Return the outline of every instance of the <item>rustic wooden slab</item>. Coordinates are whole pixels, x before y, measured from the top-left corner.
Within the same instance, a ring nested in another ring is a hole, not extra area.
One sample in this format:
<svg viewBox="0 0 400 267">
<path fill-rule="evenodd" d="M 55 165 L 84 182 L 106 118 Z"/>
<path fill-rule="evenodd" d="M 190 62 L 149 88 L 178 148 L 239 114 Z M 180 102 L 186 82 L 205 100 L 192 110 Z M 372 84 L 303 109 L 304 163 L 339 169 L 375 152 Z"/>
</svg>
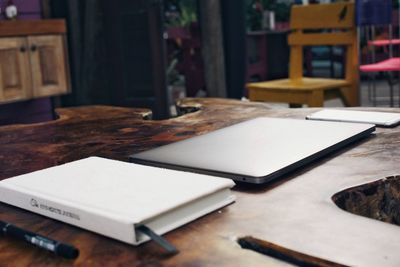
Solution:
<svg viewBox="0 0 400 267">
<path fill-rule="evenodd" d="M 352 213 L 385 222 L 400 225 L 400 176 L 391 176 L 369 183 L 368 183 L 344 190 L 335 194 L 332 198 L 335 203 L 342 209 Z"/>
<path fill-rule="evenodd" d="M 80 249 L 80 257 L 74 261 L 64 260 L 38 249 L 7 239 L 0 239 L 0 266 L 71 266 L 258 266 L 285 266 L 289 264 L 248 249 L 242 249 L 237 242 L 237 238 L 246 237 L 247 241 L 266 245 L 272 243 L 298 255 L 304 254 L 313 259 L 347 265 L 366 266 L 399 266 L 400 228 L 394 225 L 355 215 L 342 210 L 331 199 L 334 194 L 344 189 L 376 180 L 399 173 L 400 152 L 398 148 L 400 140 L 400 127 L 394 128 L 379 128 L 375 136 L 362 141 L 284 177 L 280 181 L 263 186 L 237 185 L 234 190 L 237 199 L 236 203 L 204 217 L 165 235 L 181 252 L 174 256 L 169 256 L 152 242 L 135 247 L 53 220 L 0 203 L 0 220 L 9 221 L 27 229 L 73 244 Z M 217 99 L 185 99 L 180 104 L 180 112 L 193 112 L 174 119 L 159 121 L 148 120 L 149 114 L 147 110 L 109 107 L 90 107 L 59 109 L 60 118 L 56 121 L 27 125 L 16 125 L 0 127 L 0 179 L 25 173 L 90 156 L 99 156 L 126 161 L 130 154 L 204 133 L 251 118 L 260 116 L 302 118 L 319 109 L 270 109 L 266 104 Z M 385 110 L 399 112 L 398 108 Z"/>
</svg>

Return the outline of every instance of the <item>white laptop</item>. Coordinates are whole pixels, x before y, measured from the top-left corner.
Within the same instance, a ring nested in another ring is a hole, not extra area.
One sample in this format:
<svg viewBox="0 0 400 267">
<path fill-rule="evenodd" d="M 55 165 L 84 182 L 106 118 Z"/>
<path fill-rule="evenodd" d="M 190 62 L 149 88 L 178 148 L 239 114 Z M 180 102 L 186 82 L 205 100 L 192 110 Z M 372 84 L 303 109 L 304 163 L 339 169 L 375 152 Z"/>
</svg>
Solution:
<svg viewBox="0 0 400 267">
<path fill-rule="evenodd" d="M 129 156 L 132 162 L 149 165 L 196 172 L 230 178 L 237 181 L 252 183 L 263 183 L 268 182 L 315 160 L 337 149 L 344 147 L 361 138 L 369 136 L 375 129 L 375 125 L 367 124 L 317 121 L 260 117 L 246 121 L 205 134 L 159 147 Z"/>
<path fill-rule="evenodd" d="M 306 115 L 306 119 L 314 120 L 335 121 L 349 122 L 368 123 L 374 124 L 378 126 L 391 127 L 395 126 L 400 124 L 400 113 L 386 112 L 365 111 L 347 110 L 325 109 L 307 116 Z"/>
</svg>

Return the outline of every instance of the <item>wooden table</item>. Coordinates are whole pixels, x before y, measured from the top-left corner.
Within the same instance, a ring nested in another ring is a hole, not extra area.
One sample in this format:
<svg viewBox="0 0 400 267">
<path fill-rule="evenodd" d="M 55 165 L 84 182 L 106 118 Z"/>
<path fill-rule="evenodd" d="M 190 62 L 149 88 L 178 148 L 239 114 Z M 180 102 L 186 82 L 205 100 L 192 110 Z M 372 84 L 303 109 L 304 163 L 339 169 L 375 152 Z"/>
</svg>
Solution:
<svg viewBox="0 0 400 267">
<path fill-rule="evenodd" d="M 7 238 L 0 238 L 0 266 L 197 266 L 285 266 L 289 263 L 238 246 L 237 238 L 252 236 L 246 240 L 260 249 L 267 248 L 267 241 L 298 252 L 321 258 L 314 262 L 320 265 L 329 265 L 328 261 L 340 264 L 367 266 L 400 266 L 400 227 L 355 215 L 339 209 L 331 199 L 332 195 L 343 189 L 400 173 L 399 161 L 400 157 L 400 127 L 392 128 L 378 128 L 374 137 L 363 140 L 293 173 L 274 183 L 262 186 L 237 185 L 233 190 L 237 198 L 236 203 L 210 214 L 165 235 L 181 251 L 176 256 L 169 256 L 158 246 L 150 241 L 138 247 L 131 246 L 99 235 L 4 204 L 0 204 L 0 219 L 74 245 L 80 249 L 80 257 L 74 261 L 66 260 L 20 242 L 14 242 Z M 6 178 L 94 155 L 126 161 L 130 154 L 201 134 L 251 118 L 264 116 L 302 119 L 318 109 L 271 109 L 266 104 L 217 99 L 185 99 L 179 104 L 180 110 L 187 113 L 177 118 L 161 121 L 148 120 L 150 113 L 146 110 L 97 106 L 62 109 L 56 110 L 61 118 L 50 122 L 27 125 L 0 126 L 0 179 Z M 398 112 L 400 109 L 383 109 Z"/>
</svg>

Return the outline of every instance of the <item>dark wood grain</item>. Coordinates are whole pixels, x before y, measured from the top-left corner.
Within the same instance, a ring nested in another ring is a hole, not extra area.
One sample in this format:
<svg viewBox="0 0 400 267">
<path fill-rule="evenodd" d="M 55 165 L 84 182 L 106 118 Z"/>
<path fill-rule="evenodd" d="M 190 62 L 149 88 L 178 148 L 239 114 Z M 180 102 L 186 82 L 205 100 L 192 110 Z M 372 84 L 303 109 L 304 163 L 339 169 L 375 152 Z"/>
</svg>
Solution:
<svg viewBox="0 0 400 267">
<path fill-rule="evenodd" d="M 170 256 L 151 241 L 137 247 L 129 245 L 35 214 L 0 203 L 0 220 L 8 221 L 30 230 L 74 245 L 80 249 L 80 257 L 74 261 L 64 260 L 38 249 L 7 239 L 0 239 L 0 266 L 193 266 L 286 266 L 286 263 L 240 247 L 237 243 L 237 237 L 252 236 L 261 240 L 268 240 L 265 224 L 271 218 L 269 213 L 264 210 L 268 196 L 274 191 L 299 176 L 313 178 L 313 173 L 308 170 L 324 168 L 328 171 L 338 171 L 342 174 L 354 175 L 354 168 L 347 168 L 363 157 L 373 158 L 376 162 L 385 161 L 387 155 L 378 151 L 384 146 L 393 159 L 392 166 L 395 171 L 399 157 L 392 143 L 400 141 L 399 128 L 391 129 L 378 129 L 379 136 L 369 140 L 359 143 L 356 150 L 354 146 L 347 149 L 344 154 L 337 153 L 294 173 L 286 175 L 276 183 L 258 187 L 239 185 L 233 189 L 237 199 L 236 203 L 170 232 L 164 236 L 176 246 L 180 253 L 174 256 Z M 13 125 L 0 127 L 0 179 L 26 173 L 90 156 L 97 156 L 126 161 L 131 154 L 201 134 L 252 118 L 260 116 L 302 118 L 319 109 L 270 109 L 267 104 L 218 99 L 184 99 L 179 104 L 179 110 L 186 115 L 172 119 L 157 121 L 147 119 L 151 116 L 148 110 L 99 106 L 61 109 L 57 109 L 59 117 L 56 121 L 26 125 Z M 334 158 L 344 165 L 339 168 L 333 163 L 326 163 Z M 376 174 L 381 171 L 379 164 L 374 164 Z M 359 170 L 359 176 L 364 177 L 363 170 Z"/>
<path fill-rule="evenodd" d="M 369 183 L 361 185 L 341 191 L 333 196 L 333 201 L 341 208 L 351 213 L 375 219 L 381 221 L 397 225 L 400 225 L 400 176 L 391 176 Z"/>
<path fill-rule="evenodd" d="M 7 37 L 25 35 L 48 34 L 63 34 L 66 32 L 66 28 L 65 21 L 60 19 L 48 19 L 46 20 L 24 20 L 4 21 L 0 21 L 0 37 Z"/>
</svg>

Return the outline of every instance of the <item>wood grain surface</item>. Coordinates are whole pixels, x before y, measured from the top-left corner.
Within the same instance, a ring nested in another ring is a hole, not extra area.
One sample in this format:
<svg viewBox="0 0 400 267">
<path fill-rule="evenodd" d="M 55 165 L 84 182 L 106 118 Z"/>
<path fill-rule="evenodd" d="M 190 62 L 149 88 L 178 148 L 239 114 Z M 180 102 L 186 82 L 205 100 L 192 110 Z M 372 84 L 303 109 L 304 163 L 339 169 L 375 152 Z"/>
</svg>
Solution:
<svg viewBox="0 0 400 267">
<path fill-rule="evenodd" d="M 49 19 L 47 20 L 22 20 L 4 21 L 0 21 L 0 37 L 6 37 L 26 35 L 49 34 L 66 34 L 66 25 L 64 20 L 60 19 Z"/>
<path fill-rule="evenodd" d="M 341 244 L 328 243 L 328 247 L 314 251 L 307 243 L 317 243 L 322 234 L 308 230 L 307 221 L 301 222 L 297 230 L 288 224 L 289 219 L 298 222 L 297 214 L 291 215 L 290 208 L 282 207 L 281 215 L 271 206 L 287 205 L 288 200 L 299 204 L 303 195 L 281 195 L 279 191 L 295 186 L 297 191 L 303 190 L 301 184 L 317 178 L 322 170 L 329 179 L 335 173 L 339 177 L 347 176 L 370 180 L 380 173 L 376 179 L 385 177 L 388 172 L 399 172 L 398 161 L 400 157 L 397 147 L 400 141 L 399 128 L 378 129 L 376 136 L 358 143 L 295 172 L 284 176 L 281 180 L 264 186 L 238 185 L 233 189 L 237 199 L 236 203 L 163 235 L 179 249 L 181 253 L 170 257 L 158 246 L 151 242 L 135 247 L 8 205 L 0 204 L 0 219 L 38 233 L 77 246 L 81 252 L 79 258 L 73 261 L 65 260 L 41 250 L 6 238 L 0 238 L 0 266 L 289 266 L 289 263 L 241 247 L 236 240 L 248 236 L 275 243 L 283 247 L 333 262 L 346 265 L 359 265 L 364 262 L 352 254 L 341 256 Z M 251 118 L 263 116 L 301 119 L 319 109 L 271 109 L 267 104 L 218 99 L 184 99 L 179 104 L 180 117 L 159 121 L 150 120 L 151 115 L 148 110 L 99 106 L 58 109 L 59 118 L 55 121 L 26 125 L 13 125 L 0 127 L 0 179 L 26 173 L 90 156 L 97 156 L 126 161 L 130 154 L 209 132 Z M 340 215 L 345 213 L 330 199 L 338 190 L 331 193 L 330 183 L 320 182 L 308 195 L 314 195 L 320 192 L 322 196 L 332 202 L 333 211 Z M 291 241 L 303 227 L 309 240 L 298 240 L 305 245 L 299 248 Z M 371 263 L 379 262 L 381 246 L 372 243 L 360 245 L 377 250 L 376 259 L 371 255 Z M 372 162 L 368 168 L 359 168 L 354 160 L 366 158 Z M 358 218 L 393 227 L 398 238 L 400 231 L 397 227 L 351 214 L 351 219 Z M 390 259 L 389 263 L 400 262 L 400 256 L 388 250 L 385 255 Z M 281 224 L 289 225 L 288 235 L 282 233 L 281 225 L 270 224 L 281 218 Z M 311 221 L 319 222 L 321 218 L 317 217 Z M 327 204 L 322 203 L 321 212 Z M 331 256 L 338 253 L 338 259 Z M 347 186 L 346 182 L 342 182 L 341 186 Z M 280 201 L 274 200 L 279 195 Z"/>
<path fill-rule="evenodd" d="M 349 212 L 359 215 L 385 222 L 400 225 L 400 176 L 391 176 L 369 183 L 368 183 L 344 190 L 334 195 L 332 199 L 339 207 Z"/>
</svg>

